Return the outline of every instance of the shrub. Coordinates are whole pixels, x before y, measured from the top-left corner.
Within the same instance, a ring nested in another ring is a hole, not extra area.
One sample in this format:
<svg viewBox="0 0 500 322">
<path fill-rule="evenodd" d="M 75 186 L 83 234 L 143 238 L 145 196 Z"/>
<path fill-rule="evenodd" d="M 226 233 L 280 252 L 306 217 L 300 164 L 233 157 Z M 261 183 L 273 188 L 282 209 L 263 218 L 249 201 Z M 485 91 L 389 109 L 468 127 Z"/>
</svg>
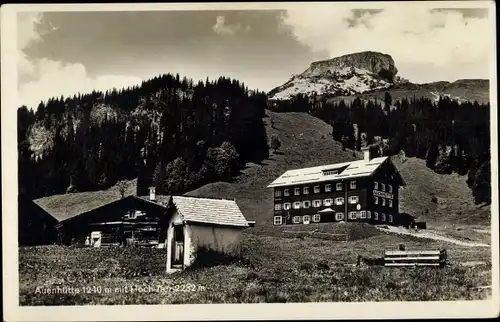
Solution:
<svg viewBox="0 0 500 322">
<path fill-rule="evenodd" d="M 276 154 L 276 151 L 280 148 L 282 143 L 281 142 L 277 135 L 273 135 L 273 137 L 271 139 L 271 143 L 270 145 L 271 147 L 274 151 Z"/>
<path fill-rule="evenodd" d="M 316 268 L 319 270 L 329 270 L 330 268 L 328 262 L 326 260 L 322 260 L 317 263 Z"/>
<path fill-rule="evenodd" d="M 312 263 L 308 262 L 303 262 L 305 263 L 300 264 L 300 267 L 298 267 L 302 270 L 308 271 L 312 271 L 314 269 L 314 265 Z"/>
<path fill-rule="evenodd" d="M 192 265 L 188 268 L 193 269 L 205 267 L 210 267 L 222 265 L 229 265 L 233 264 L 248 265 L 249 261 L 241 256 L 237 256 L 228 254 L 218 251 L 214 250 L 204 247 L 199 247 L 196 252 L 196 258 Z"/>
</svg>

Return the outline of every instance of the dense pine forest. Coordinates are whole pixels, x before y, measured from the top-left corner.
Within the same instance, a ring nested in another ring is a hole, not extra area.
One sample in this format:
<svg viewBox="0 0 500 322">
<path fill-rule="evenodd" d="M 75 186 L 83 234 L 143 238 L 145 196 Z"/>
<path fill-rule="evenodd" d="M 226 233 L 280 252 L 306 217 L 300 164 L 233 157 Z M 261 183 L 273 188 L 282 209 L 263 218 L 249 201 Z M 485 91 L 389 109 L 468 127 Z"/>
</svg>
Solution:
<svg viewBox="0 0 500 322">
<path fill-rule="evenodd" d="M 478 204 L 491 202 L 490 169 L 490 127 L 489 104 L 480 104 L 476 102 L 459 102 L 443 96 L 436 103 L 427 98 L 405 98 L 393 101 L 390 93 L 386 92 L 384 102 L 373 100 L 364 101 L 358 98 L 349 103 L 342 101 L 330 102 L 325 99 L 308 98 L 299 95 L 290 101 L 279 101 L 269 105 L 271 110 L 281 112 L 287 111 L 306 112 L 331 124 L 333 139 L 342 142 L 344 148 L 359 150 L 366 145 L 375 146 L 374 152 L 380 155 L 394 155 L 403 152 L 408 157 L 418 157 L 426 160 L 426 165 L 439 174 L 450 174 L 454 172 L 463 175 L 467 175 L 467 182 Z"/>
<path fill-rule="evenodd" d="M 19 197 L 20 202 L 60 193 L 95 190 L 108 188 L 120 180 L 138 178 L 138 193 L 147 195 L 150 184 L 156 185 L 157 193 L 181 193 L 198 187 L 209 182 L 232 179 L 245 162 L 252 161 L 258 163 L 268 157 L 268 145 L 263 119 L 266 106 L 265 93 L 249 91 L 240 81 L 225 78 L 193 84 L 192 80 L 168 74 L 143 82 L 140 86 L 106 92 L 97 92 L 65 98 L 53 98 L 39 104 L 35 111 L 23 106 L 18 109 Z"/>
</svg>

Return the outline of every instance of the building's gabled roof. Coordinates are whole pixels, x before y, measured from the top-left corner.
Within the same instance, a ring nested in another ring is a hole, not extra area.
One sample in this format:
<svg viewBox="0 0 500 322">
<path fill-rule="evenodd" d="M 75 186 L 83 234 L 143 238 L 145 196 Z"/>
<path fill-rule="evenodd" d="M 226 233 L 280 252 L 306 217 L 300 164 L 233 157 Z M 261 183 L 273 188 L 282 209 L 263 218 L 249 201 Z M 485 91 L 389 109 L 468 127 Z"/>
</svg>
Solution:
<svg viewBox="0 0 500 322">
<path fill-rule="evenodd" d="M 267 186 L 268 188 L 284 186 L 305 184 L 310 183 L 314 183 L 326 181 L 332 181 L 353 178 L 364 177 L 372 175 L 382 164 L 388 160 L 388 157 L 377 157 L 368 161 L 362 160 L 319 166 L 292 170 L 287 171 L 282 175 Z M 336 169 L 341 169 L 338 174 L 329 174 L 325 175 L 324 172 Z"/>
<path fill-rule="evenodd" d="M 33 202 L 58 221 L 61 222 L 94 210 L 122 199 L 120 193 L 116 187 L 113 187 L 107 190 L 71 193 L 50 196 L 33 200 Z M 136 179 L 129 182 L 125 192 L 124 197 L 132 196 L 136 190 Z"/>
<path fill-rule="evenodd" d="M 181 196 L 173 196 L 172 201 L 181 216 L 185 222 L 198 223 L 227 226 L 249 227 L 249 225 L 235 201 L 231 200 L 202 198 Z"/>
</svg>

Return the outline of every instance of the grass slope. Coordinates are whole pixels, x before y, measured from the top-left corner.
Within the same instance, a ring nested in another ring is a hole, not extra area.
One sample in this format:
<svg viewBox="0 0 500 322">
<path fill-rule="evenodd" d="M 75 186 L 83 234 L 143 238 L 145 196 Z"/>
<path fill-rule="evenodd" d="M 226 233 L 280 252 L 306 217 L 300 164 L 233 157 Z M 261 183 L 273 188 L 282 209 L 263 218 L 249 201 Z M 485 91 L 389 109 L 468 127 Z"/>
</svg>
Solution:
<svg viewBox="0 0 500 322">
<path fill-rule="evenodd" d="M 407 182 L 407 187 L 401 190 L 401 201 L 400 210 L 417 216 L 419 219 L 427 221 L 431 226 L 474 225 L 490 225 L 491 211 L 490 206 L 479 205 L 475 205 L 471 190 L 468 187 L 466 183 L 466 176 L 461 176 L 455 173 L 448 175 L 439 175 L 434 172 L 425 165 L 425 160 L 413 158 L 397 157 L 393 157 L 393 161 Z"/>
</svg>

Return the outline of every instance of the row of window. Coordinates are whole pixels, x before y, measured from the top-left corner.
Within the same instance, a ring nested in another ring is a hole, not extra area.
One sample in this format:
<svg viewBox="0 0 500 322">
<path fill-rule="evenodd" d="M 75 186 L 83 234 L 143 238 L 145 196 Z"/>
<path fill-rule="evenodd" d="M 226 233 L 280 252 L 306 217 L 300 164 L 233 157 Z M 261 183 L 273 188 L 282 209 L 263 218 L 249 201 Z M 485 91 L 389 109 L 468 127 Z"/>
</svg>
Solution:
<svg viewBox="0 0 500 322">
<path fill-rule="evenodd" d="M 302 187 L 302 194 L 306 195 L 310 193 L 310 187 Z M 316 184 L 313 188 L 314 193 L 320 193 L 321 191 L 320 186 Z M 325 192 L 331 192 L 332 190 L 331 184 L 326 184 L 324 188 L 325 188 Z M 384 192 L 386 191 L 386 184 L 380 182 L 380 190 Z M 301 188 L 294 188 L 294 195 L 301 195 Z M 290 196 L 290 189 L 283 189 L 283 196 Z M 356 189 L 356 181 L 350 181 L 350 189 Z M 342 183 L 336 183 L 336 191 L 342 191 Z M 282 191 L 277 189 L 275 192 L 275 197 L 281 197 Z M 389 193 L 393 193 L 393 186 L 388 184 L 387 187 Z M 374 189 L 377 190 L 379 189 L 379 182 L 375 181 L 374 184 Z"/>
<path fill-rule="evenodd" d="M 306 195 L 310 193 L 310 187 L 303 187 L 302 190 L 302 195 Z M 330 184 L 326 184 L 324 188 L 324 192 L 331 192 L 332 190 L 332 185 Z M 315 193 L 320 193 L 321 191 L 320 186 L 318 185 L 313 187 L 314 194 Z M 284 189 L 283 191 L 283 195 L 286 196 L 290 196 L 290 190 L 292 189 Z M 351 181 L 350 184 L 350 189 L 356 189 L 356 181 Z M 295 188 L 294 191 L 294 195 L 300 195 L 301 193 L 301 188 Z M 281 197 L 282 191 L 277 189 L 276 191 L 275 189 L 275 197 Z M 341 191 L 342 189 L 342 183 L 337 183 L 336 186 L 336 191 Z"/>
<path fill-rule="evenodd" d="M 283 204 L 275 204 L 275 210 L 279 211 L 283 209 L 284 210 L 288 210 L 292 208 L 295 209 L 305 208 L 306 209 L 311 207 L 311 204 L 313 207 L 330 206 L 334 204 L 338 206 L 344 204 L 344 197 L 339 197 L 334 199 L 328 198 L 323 200 L 313 200 L 312 202 L 308 200 L 304 201 L 296 201 L 292 203 L 294 204 L 288 202 Z M 381 205 L 384 206 L 393 207 L 393 200 L 389 199 L 381 198 Z M 359 203 L 359 196 L 351 196 L 347 199 L 349 204 L 355 204 Z M 374 204 L 379 204 L 379 197 L 374 197 Z"/>
<path fill-rule="evenodd" d="M 358 219 L 371 219 L 371 211 L 360 211 L 358 212 L 354 211 L 349 213 L 349 219 L 353 220 Z M 373 216 L 373 220 L 379 220 L 385 222 L 387 218 L 389 223 L 393 223 L 393 215 L 386 215 L 385 213 L 381 213 L 379 218 L 379 213 L 374 211 Z M 292 222 L 296 224 L 301 222 L 305 223 L 309 223 L 311 220 L 311 215 L 305 215 L 303 216 L 296 216 L 292 217 Z M 283 224 L 283 217 L 279 216 L 274 216 L 274 225 L 279 225 Z M 338 211 L 335 215 L 336 221 L 340 221 L 344 220 L 344 213 Z M 320 222 L 320 214 L 313 214 L 312 218 L 312 222 Z"/>
<path fill-rule="evenodd" d="M 275 204 L 275 210 L 288 210 L 292 208 L 294 209 L 307 208 L 313 207 L 330 206 L 335 202 L 335 206 L 336 205 L 344 205 L 344 197 L 339 197 L 334 199 L 328 198 L 323 200 L 313 200 L 312 203 L 308 200 L 304 201 L 296 201 L 292 203 L 287 202 L 283 204 Z M 357 204 L 359 201 L 359 196 L 350 196 L 348 199 L 349 204 Z"/>
<path fill-rule="evenodd" d="M 387 199 L 387 202 L 385 198 L 380 198 L 381 200 L 381 205 L 384 206 L 388 205 L 389 207 L 393 207 L 393 200 L 389 199 Z M 374 204 L 379 204 L 379 197 L 376 197 L 375 195 L 374 200 Z"/>
<path fill-rule="evenodd" d="M 292 219 L 293 223 L 300 223 L 302 222 L 307 223 L 311 221 L 311 217 L 309 215 L 306 215 L 302 216 L 294 216 Z M 312 217 L 312 222 L 319 222 L 320 220 L 320 214 L 314 214 Z M 281 217 L 274 217 L 277 218 L 283 218 Z"/>
<path fill-rule="evenodd" d="M 380 186 L 380 190 L 384 192 L 386 191 L 386 185 L 383 183 L 381 183 Z M 387 184 L 388 192 L 390 193 L 394 192 L 393 191 L 392 185 Z M 374 189 L 377 190 L 379 189 L 379 184 L 376 180 L 374 183 Z"/>
<path fill-rule="evenodd" d="M 387 216 L 388 222 L 392 223 L 393 221 L 393 216 L 391 215 L 385 216 L 387 215 L 385 213 L 381 213 L 380 216 L 380 221 L 386 221 L 386 218 Z M 375 220 L 379 220 L 379 213 L 377 212 L 372 213 L 374 214 L 373 219 Z"/>
</svg>

